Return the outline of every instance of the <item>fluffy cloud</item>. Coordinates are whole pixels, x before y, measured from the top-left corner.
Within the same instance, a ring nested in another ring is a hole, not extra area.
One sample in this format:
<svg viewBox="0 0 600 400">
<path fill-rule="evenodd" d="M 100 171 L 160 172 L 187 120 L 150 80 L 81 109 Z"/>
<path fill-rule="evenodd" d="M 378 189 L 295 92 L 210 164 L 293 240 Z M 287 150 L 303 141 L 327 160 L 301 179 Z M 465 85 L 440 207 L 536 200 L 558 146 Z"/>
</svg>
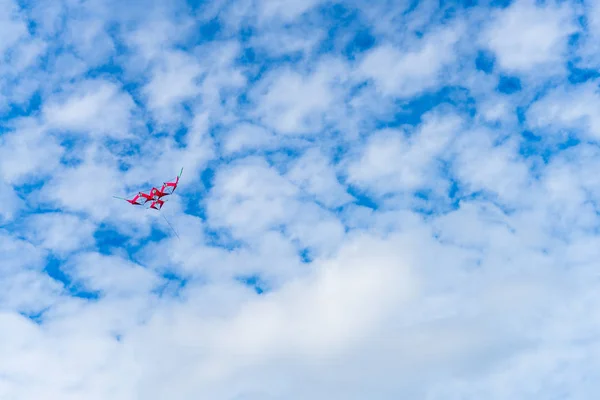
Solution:
<svg viewBox="0 0 600 400">
<path fill-rule="evenodd" d="M 400 97 L 408 97 L 416 95 L 425 90 L 429 90 L 438 87 L 444 68 L 456 58 L 454 47 L 461 34 L 462 26 L 458 25 L 428 33 L 424 38 L 408 44 L 407 48 L 401 50 L 390 43 L 383 44 L 370 51 L 364 58 L 359 68 L 359 75 L 374 81 L 378 90 L 385 95 L 392 95 Z"/>
<path fill-rule="evenodd" d="M 569 3 L 560 3 L 550 2 L 541 6 L 531 0 L 514 1 L 508 8 L 496 12 L 485 32 L 481 41 L 495 53 L 500 67 L 510 73 L 539 73 L 546 74 L 560 71 L 564 66 L 564 61 L 568 46 L 568 37 L 575 32 L 577 28 L 574 19 L 574 12 Z"/>
<path fill-rule="evenodd" d="M 27 232 L 31 237 L 32 242 L 59 255 L 66 255 L 73 251 L 92 244 L 93 239 L 92 235 L 96 228 L 94 224 L 73 215 L 58 213 L 35 214 L 29 222 Z"/>
<path fill-rule="evenodd" d="M 569 132 L 580 132 L 584 139 L 597 140 L 600 136 L 600 120 L 595 112 L 595 106 L 599 104 L 600 98 L 596 82 L 590 82 L 577 86 L 556 88 L 534 103 L 527 112 L 527 121 L 532 128 L 546 130 L 549 134 L 558 135 L 560 139 L 564 139 L 565 130 Z"/>
<path fill-rule="evenodd" d="M 371 190 L 377 194 L 384 194 L 397 191 L 418 189 L 432 185 L 436 186 L 435 181 L 439 174 L 438 158 L 443 158 L 444 152 L 450 140 L 461 128 L 461 119 L 454 115 L 450 114 L 443 117 L 432 115 L 419 128 L 417 132 L 405 132 L 401 130 L 392 130 L 388 129 L 374 133 L 369 139 L 359 159 L 351 162 L 348 168 L 349 181 Z"/>
<path fill-rule="evenodd" d="M 316 71 L 308 76 L 303 76 L 299 72 L 288 69 L 282 69 L 275 72 L 259 84 L 254 95 L 257 106 L 255 111 L 258 117 L 274 130 L 283 134 L 314 134 L 322 129 L 328 113 L 336 98 L 336 88 L 344 75 L 345 66 L 341 63 L 334 60 L 328 60 L 319 65 Z"/>
<path fill-rule="evenodd" d="M 74 87 L 72 92 L 62 93 L 54 98 L 49 99 L 43 110 L 44 119 L 51 129 L 62 131 L 70 131 L 109 136 L 127 136 L 130 124 L 130 120 L 134 102 L 128 94 L 121 92 L 120 87 L 114 83 L 100 80 L 96 81 L 80 82 Z"/>
</svg>

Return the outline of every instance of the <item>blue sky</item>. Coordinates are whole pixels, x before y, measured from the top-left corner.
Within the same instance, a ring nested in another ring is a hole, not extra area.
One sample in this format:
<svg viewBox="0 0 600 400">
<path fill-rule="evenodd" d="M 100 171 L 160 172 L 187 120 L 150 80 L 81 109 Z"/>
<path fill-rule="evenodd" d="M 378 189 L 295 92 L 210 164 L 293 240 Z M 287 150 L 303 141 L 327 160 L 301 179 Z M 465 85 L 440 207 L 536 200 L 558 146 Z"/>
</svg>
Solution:
<svg viewBox="0 0 600 400">
<path fill-rule="evenodd" d="M 600 6 L 593 1 L 361 1 L 292 0 L 138 1 L 94 0 L 0 1 L 0 398 L 21 399 L 330 399 L 471 399 L 592 398 L 600 389 L 597 382 L 600 286 L 597 280 L 600 243 L 600 116 L 599 68 Z M 159 213 L 133 207 L 112 197 L 132 194 L 175 177 L 183 166 L 180 186 L 162 211 L 180 234 L 176 238 Z"/>
</svg>

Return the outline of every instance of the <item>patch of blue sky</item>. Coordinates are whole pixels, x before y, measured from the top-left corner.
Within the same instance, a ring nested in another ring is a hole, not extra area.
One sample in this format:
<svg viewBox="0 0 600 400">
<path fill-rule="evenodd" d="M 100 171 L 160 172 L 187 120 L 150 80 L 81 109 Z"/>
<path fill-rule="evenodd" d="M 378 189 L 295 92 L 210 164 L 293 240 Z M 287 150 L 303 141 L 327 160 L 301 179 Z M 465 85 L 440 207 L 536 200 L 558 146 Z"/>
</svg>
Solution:
<svg viewBox="0 0 600 400">
<path fill-rule="evenodd" d="M 443 17 L 441 18 L 441 22 L 445 22 L 453 19 L 457 17 L 457 15 L 465 10 L 479 5 L 479 0 L 439 0 L 439 6 L 443 11 Z"/>
<path fill-rule="evenodd" d="M 494 8 L 499 8 L 503 9 L 504 8 L 508 8 L 512 3 L 513 5 L 514 0 L 491 0 L 489 3 L 490 6 Z"/>
<path fill-rule="evenodd" d="M 463 202 L 467 202 L 475 200 L 482 202 L 486 202 L 494 206 L 504 214 L 508 216 L 512 215 L 519 211 L 516 205 L 511 205 L 501 201 L 499 194 L 488 190 L 480 190 L 470 191 L 466 190 L 461 194 L 460 201 Z"/>
<path fill-rule="evenodd" d="M 297 66 L 304 60 L 304 53 L 300 50 L 274 55 L 268 50 L 253 46 L 244 48 L 242 52 L 242 56 L 238 57 L 238 61 L 244 68 L 244 74 L 247 79 L 249 84 L 254 84 L 261 80 L 266 74 L 283 66 Z"/>
<path fill-rule="evenodd" d="M 209 7 L 214 5 L 214 3 L 210 0 L 185 0 L 184 2 L 190 12 L 195 13 L 193 12 L 201 11 L 205 7 Z M 226 2 L 223 2 L 223 6 L 224 4 Z"/>
<path fill-rule="evenodd" d="M 136 235 L 124 235 L 115 227 L 108 225 L 103 225 L 94 233 L 95 243 L 95 247 L 98 253 L 106 255 L 117 255 L 125 258 L 133 262 L 142 263 L 147 250 L 164 240 L 176 237 L 167 223 L 161 218 L 156 220 L 150 229 L 147 235 L 136 240 L 132 240 L 131 236 Z M 150 212 L 155 210 L 147 210 Z M 167 265 L 162 266 L 167 268 Z"/>
<path fill-rule="evenodd" d="M 124 140 L 116 140 L 108 139 L 103 142 L 106 149 L 107 149 L 113 154 L 118 155 L 118 163 L 121 171 L 128 171 L 137 161 L 137 157 L 142 153 L 142 146 L 138 141 Z"/>
<path fill-rule="evenodd" d="M 214 181 L 217 164 L 217 162 L 209 162 L 207 166 L 203 170 L 200 175 L 200 179 L 203 187 L 200 188 L 200 192 L 204 194 L 208 193 L 214 185 Z"/>
<path fill-rule="evenodd" d="M 213 18 L 198 26 L 197 33 L 199 35 L 198 42 L 202 42 L 207 41 L 205 42 L 213 41 L 218 38 L 222 32 L 222 24 L 217 16 Z"/>
<path fill-rule="evenodd" d="M 156 219 L 150 230 L 149 236 L 144 239 L 145 244 L 148 245 L 157 244 L 165 239 L 172 238 L 177 238 L 173 230 L 174 228 L 177 232 L 177 226 L 173 226 L 173 229 L 169 225 L 164 218 L 157 218 Z M 146 211 L 150 212 L 161 213 L 165 216 L 165 218 L 170 219 L 165 215 L 165 212 L 151 209 Z M 171 225 L 174 224 L 170 221 Z"/>
<path fill-rule="evenodd" d="M 317 50 L 318 54 L 340 53 L 344 55 L 349 59 L 355 59 L 357 55 L 368 50 L 374 46 L 376 42 L 376 38 L 372 33 L 370 27 L 360 19 L 360 13 L 355 9 L 339 3 L 332 6 L 327 4 L 319 8 L 320 16 L 328 25 L 327 34 L 325 38 L 320 43 Z"/>
<path fill-rule="evenodd" d="M 130 240 L 130 236 L 122 234 L 116 227 L 102 222 L 96 229 L 93 235 L 95 242 L 95 246 L 98 252 L 105 255 L 113 255 L 117 250 L 120 254 L 123 250 L 130 255 L 137 253 L 144 245 L 143 243 L 136 243 Z"/>
<path fill-rule="evenodd" d="M 46 181 L 46 177 L 35 176 L 31 176 L 31 178 L 23 180 L 22 182 L 13 186 L 13 190 L 21 197 L 26 197 L 32 193 L 36 192 L 42 189 Z"/>
<path fill-rule="evenodd" d="M 475 65 L 476 69 L 482 71 L 487 74 L 490 74 L 494 72 L 496 61 L 496 57 L 492 52 L 484 50 L 479 50 L 475 59 Z"/>
<path fill-rule="evenodd" d="M 44 316 L 45 312 L 50 308 L 48 307 L 38 311 L 26 312 L 20 312 L 19 314 L 24 317 L 27 318 L 33 322 L 37 325 L 41 325 L 44 321 Z"/>
<path fill-rule="evenodd" d="M 97 300 L 100 296 L 100 291 L 91 291 L 87 290 L 82 286 L 73 281 L 70 276 L 62 270 L 63 261 L 56 257 L 50 255 L 46 261 L 44 272 L 53 279 L 61 283 L 66 291 L 73 297 L 81 298 L 87 300 Z"/>
<path fill-rule="evenodd" d="M 521 79 L 518 77 L 514 76 L 500 75 L 498 79 L 498 84 L 496 90 L 501 93 L 510 95 L 518 92 L 522 90 L 522 86 Z"/>
<path fill-rule="evenodd" d="M 205 225 L 203 229 L 203 233 L 205 240 L 205 242 L 208 246 L 221 248 L 230 251 L 246 247 L 246 243 L 242 240 L 235 238 L 230 228 L 217 228 Z"/>
<path fill-rule="evenodd" d="M 187 126 L 182 123 L 175 130 L 172 136 L 175 143 L 177 147 L 182 149 L 186 147 L 186 143 L 185 141 L 189 132 L 189 130 Z M 190 113 L 191 115 L 191 110 L 188 108 L 186 108 L 189 114 Z"/>
<path fill-rule="evenodd" d="M 347 193 L 351 195 L 355 200 L 353 204 L 373 210 L 377 210 L 379 207 L 377 200 L 367 192 L 353 185 L 349 184 L 347 187 Z"/>
<path fill-rule="evenodd" d="M 168 271 L 161 274 L 161 276 L 163 283 L 152 290 L 152 293 L 159 297 L 163 297 L 176 298 L 180 297 L 188 284 L 189 279 L 181 276 L 172 271 Z"/>
<path fill-rule="evenodd" d="M 535 131 L 536 133 L 529 130 L 524 130 L 520 133 L 521 137 L 519 148 L 519 154 L 527 159 L 535 158 L 539 158 L 546 164 L 554 157 L 558 155 L 563 151 L 567 150 L 580 144 L 583 141 L 578 137 L 576 132 L 570 132 L 566 131 L 559 135 L 544 135 L 544 132 Z"/>
<path fill-rule="evenodd" d="M 357 55 L 361 54 L 371 49 L 375 46 L 377 42 L 376 37 L 368 26 L 364 26 L 357 29 L 354 34 L 353 38 L 343 47 L 342 54 L 346 56 L 348 59 L 353 60 L 355 59 Z"/>
<path fill-rule="evenodd" d="M 204 221 L 203 230 L 203 234 L 207 245 L 232 250 L 240 248 L 244 246 L 243 242 L 234 238 L 230 229 L 222 228 L 216 228 L 211 226 L 206 223 L 208 218 L 206 203 L 206 197 L 214 185 L 215 171 L 221 165 L 221 160 L 213 160 L 204 168 L 200 174 L 200 185 L 190 188 L 183 185 L 182 189 L 185 190 L 185 195 L 181 197 L 183 204 L 183 213 L 197 217 Z"/>
<path fill-rule="evenodd" d="M 443 105 L 448 105 L 453 107 L 456 111 L 465 113 L 470 116 L 476 115 L 476 102 L 467 89 L 459 86 L 446 86 L 434 91 L 429 91 L 406 100 L 396 100 L 394 109 L 386 116 L 382 116 L 374 122 L 376 128 L 391 128 L 403 126 L 415 126 L 421 123 L 424 115 L 428 112 Z"/>
<path fill-rule="evenodd" d="M 302 31 L 310 30 L 307 26 L 312 27 L 316 30 L 326 27 L 327 34 L 318 44 L 312 56 L 319 57 L 325 54 L 336 54 L 340 53 L 351 59 L 359 53 L 365 51 L 374 46 L 375 38 L 371 33 L 367 25 L 361 23 L 357 11 L 341 4 L 327 4 L 308 13 L 296 24 L 287 26 L 283 29 L 294 35 L 304 36 Z M 243 48 L 237 62 L 246 67 L 245 73 L 251 84 L 260 80 L 266 72 L 287 65 L 300 66 L 305 59 L 308 54 L 302 49 L 281 53 L 275 55 L 266 49 L 254 45 L 255 28 L 251 26 L 244 26 L 239 32 L 238 37 Z M 351 37 L 350 41 L 342 38 L 346 36 Z"/>
<path fill-rule="evenodd" d="M 447 184 L 447 188 L 446 192 L 440 195 L 437 191 L 434 191 L 430 188 L 426 188 L 415 191 L 414 196 L 421 199 L 425 200 L 429 203 L 426 207 L 421 206 L 422 210 L 426 211 L 431 215 L 447 213 L 458 209 L 462 198 L 462 195 L 460 182 L 453 173 L 452 166 L 450 162 L 440 160 L 439 174 L 441 179 Z"/>
<path fill-rule="evenodd" d="M 269 291 L 268 287 L 261 277 L 260 275 L 255 274 L 253 275 L 245 275 L 236 277 L 236 281 L 252 289 L 256 294 L 261 295 Z"/>
<path fill-rule="evenodd" d="M 273 150 L 265 150 L 261 152 L 261 154 L 269 164 L 280 172 L 283 173 L 288 170 L 291 164 L 295 162 L 303 153 L 303 146 L 291 146 L 283 146 L 277 149 Z"/>
<path fill-rule="evenodd" d="M 600 78 L 600 73 L 597 69 L 589 68 L 581 68 L 577 67 L 575 63 L 571 61 L 567 65 L 569 73 L 568 79 L 569 83 L 574 84 L 579 84 Z"/>
<path fill-rule="evenodd" d="M 47 32 L 40 32 L 40 25 L 44 26 L 37 21 L 43 17 L 36 15 L 34 16 L 35 11 L 39 11 L 38 6 L 40 2 L 36 0 L 17 0 L 16 2 L 20 8 L 20 12 L 25 16 L 24 20 L 27 26 L 28 32 L 32 35 L 47 36 Z M 57 34 L 63 31 L 67 20 L 69 17 L 66 13 L 62 13 L 54 22 L 54 27 Z M 51 35 L 52 38 L 57 35 Z"/>
<path fill-rule="evenodd" d="M 299 256 L 302 263 L 308 264 L 312 262 L 314 258 L 313 254 L 311 253 L 310 249 L 306 248 L 302 248 L 298 253 Z"/>
<path fill-rule="evenodd" d="M 122 66 L 117 63 L 112 59 L 107 63 L 101 64 L 91 68 L 84 74 L 85 78 L 92 79 L 106 79 L 112 81 L 124 82 L 124 71 Z"/>
<path fill-rule="evenodd" d="M 84 154 L 82 150 L 92 141 L 89 138 L 83 135 L 65 133 L 58 136 L 58 143 L 66 150 L 63 154 L 60 159 L 61 164 L 64 166 L 74 167 L 82 163 L 82 158 Z"/>
<path fill-rule="evenodd" d="M 184 182 L 177 188 L 183 207 L 183 211 L 187 214 L 195 216 L 206 220 L 206 210 L 201 205 L 204 201 L 212 186 L 206 186 L 207 184 L 212 185 L 212 178 L 207 178 L 205 175 L 213 173 L 212 167 L 206 167 L 200 175 L 200 182 L 198 183 L 196 179 L 188 176 L 187 180 L 195 182 L 195 183 L 191 185 Z"/>
<path fill-rule="evenodd" d="M 451 200 L 447 196 L 441 195 L 432 190 L 427 188 L 419 189 L 414 192 L 411 207 L 413 212 L 427 216 L 432 216 L 442 214 L 456 209 Z"/>
<path fill-rule="evenodd" d="M 22 117 L 26 117 L 38 113 L 41 109 L 42 100 L 40 92 L 36 90 L 32 95 L 22 102 L 18 103 L 11 102 L 5 109 L 0 108 L 0 135 L 4 131 L 8 131 L 9 127 L 3 127 L 4 123 Z"/>
<path fill-rule="evenodd" d="M 404 16 L 407 16 L 417 9 L 418 5 L 420 4 L 420 0 L 410 0 L 410 3 L 408 7 L 407 6 L 403 13 Z"/>
</svg>

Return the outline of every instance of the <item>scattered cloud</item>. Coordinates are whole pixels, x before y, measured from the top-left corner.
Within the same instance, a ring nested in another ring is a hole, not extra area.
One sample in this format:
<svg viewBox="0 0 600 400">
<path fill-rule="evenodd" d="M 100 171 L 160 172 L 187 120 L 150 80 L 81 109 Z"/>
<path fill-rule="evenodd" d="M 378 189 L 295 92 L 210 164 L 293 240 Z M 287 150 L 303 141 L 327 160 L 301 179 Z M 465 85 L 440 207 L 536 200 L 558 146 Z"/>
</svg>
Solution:
<svg viewBox="0 0 600 400">
<path fill-rule="evenodd" d="M 568 42 L 569 36 L 577 31 L 573 6 L 568 2 L 550 2 L 546 4 L 537 4 L 532 0 L 521 0 L 513 2 L 507 8 L 496 11 L 494 16 L 482 39 L 490 50 L 494 52 L 497 58 L 499 67 L 510 73 L 523 73 L 546 74 L 559 72 L 565 68 L 565 58 L 568 53 Z"/>
<path fill-rule="evenodd" d="M 0 398 L 14 399 L 116 399 L 415 398 L 419 399 L 592 398 L 599 388 L 594 378 L 600 324 L 594 313 L 600 300 L 596 266 L 599 253 L 600 201 L 597 45 L 599 7 L 584 2 L 516 0 L 489 5 L 357 0 L 345 2 L 259 0 L 211 1 L 28 1 L 0 0 Z M 160 212 L 132 206 L 112 196 L 125 197 L 175 178 L 183 166 L 182 182 Z"/>
</svg>

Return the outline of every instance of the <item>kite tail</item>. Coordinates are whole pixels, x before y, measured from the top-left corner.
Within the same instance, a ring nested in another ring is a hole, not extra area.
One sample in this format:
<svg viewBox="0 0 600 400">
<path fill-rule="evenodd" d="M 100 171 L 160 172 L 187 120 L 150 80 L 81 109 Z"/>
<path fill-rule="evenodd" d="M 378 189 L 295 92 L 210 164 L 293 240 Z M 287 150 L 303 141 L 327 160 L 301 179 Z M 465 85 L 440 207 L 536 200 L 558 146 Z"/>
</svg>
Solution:
<svg viewBox="0 0 600 400">
<path fill-rule="evenodd" d="M 182 167 L 178 177 L 180 178 L 182 174 L 183 171 L 183 167 Z"/>
<path fill-rule="evenodd" d="M 178 240 L 180 240 L 180 238 L 178 234 L 171 224 L 167 219 L 163 213 L 160 213 L 163 218 L 167 223 L 171 229 L 172 229 L 176 236 L 177 236 Z"/>
</svg>

